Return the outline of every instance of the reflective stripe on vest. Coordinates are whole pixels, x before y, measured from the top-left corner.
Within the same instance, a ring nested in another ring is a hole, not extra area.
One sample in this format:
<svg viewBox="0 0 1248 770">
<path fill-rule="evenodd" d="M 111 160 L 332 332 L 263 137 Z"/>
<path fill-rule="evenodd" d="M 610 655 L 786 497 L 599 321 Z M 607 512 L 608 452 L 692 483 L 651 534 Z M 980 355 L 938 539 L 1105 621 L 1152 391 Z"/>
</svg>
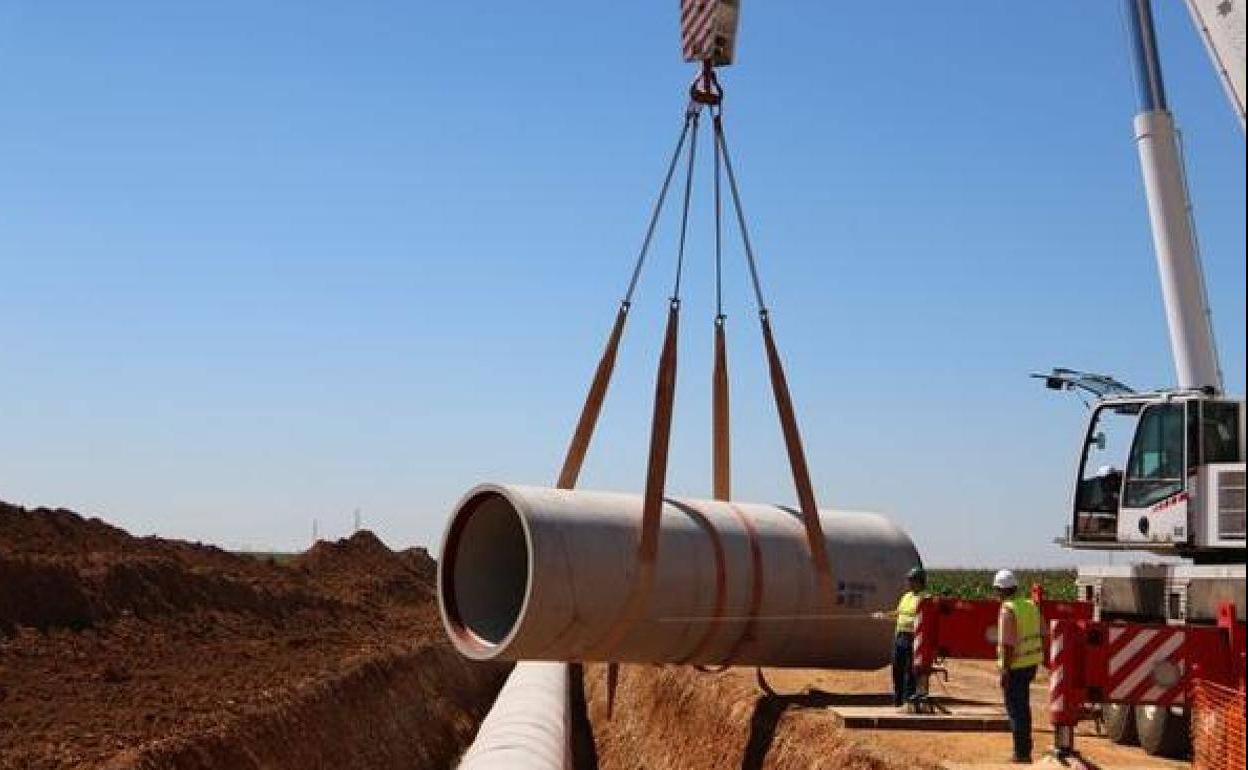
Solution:
<svg viewBox="0 0 1248 770">
<path fill-rule="evenodd" d="M 897 607 L 897 614 L 896 633 L 914 633 L 919 605 L 924 595 L 909 590 L 901 598 Z"/>
<path fill-rule="evenodd" d="M 1022 669 L 1040 665 L 1043 661 L 1042 615 L 1035 603 L 1025 598 L 1013 598 L 1003 602 L 1003 606 L 1012 612 L 1015 622 L 1017 638 L 1010 667 L 1012 669 Z M 999 652 L 999 663 L 1003 657 Z"/>
</svg>

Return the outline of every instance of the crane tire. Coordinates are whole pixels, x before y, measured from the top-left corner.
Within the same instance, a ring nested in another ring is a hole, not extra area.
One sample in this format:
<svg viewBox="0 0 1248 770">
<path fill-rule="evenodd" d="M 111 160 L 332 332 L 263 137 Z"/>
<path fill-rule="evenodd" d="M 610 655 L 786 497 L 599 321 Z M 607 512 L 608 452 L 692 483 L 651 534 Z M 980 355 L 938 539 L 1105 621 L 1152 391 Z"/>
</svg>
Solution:
<svg viewBox="0 0 1248 770">
<path fill-rule="evenodd" d="M 1187 756 L 1191 750 L 1189 713 L 1185 710 L 1175 711 L 1165 706 L 1136 706 L 1135 710 L 1135 721 L 1140 744 L 1148 755 L 1170 758 L 1182 758 Z"/>
<path fill-rule="evenodd" d="M 1128 705 L 1112 703 L 1102 705 L 1102 711 L 1106 734 L 1113 743 L 1121 745 L 1137 745 L 1139 741 L 1134 709 Z"/>
</svg>

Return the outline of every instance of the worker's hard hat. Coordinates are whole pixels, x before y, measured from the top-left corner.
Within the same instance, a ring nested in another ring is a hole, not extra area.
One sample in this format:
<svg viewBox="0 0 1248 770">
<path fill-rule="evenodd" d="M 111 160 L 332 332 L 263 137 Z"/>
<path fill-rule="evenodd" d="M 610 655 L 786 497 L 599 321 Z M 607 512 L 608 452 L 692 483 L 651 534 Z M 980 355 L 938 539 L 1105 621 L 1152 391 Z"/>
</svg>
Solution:
<svg viewBox="0 0 1248 770">
<path fill-rule="evenodd" d="M 1003 589 L 1012 589 L 1017 588 L 1018 584 L 1017 578 L 1013 572 L 1007 569 L 1002 569 L 995 574 L 992 584 L 994 588 Z"/>
<path fill-rule="evenodd" d="M 908 580 L 917 581 L 926 581 L 926 571 L 920 566 L 915 566 L 909 570 L 906 576 Z"/>
<path fill-rule="evenodd" d="M 1104 478 L 1110 475 L 1116 471 L 1111 465 L 1103 465 L 1098 468 L 1096 472 L 1096 476 L 1100 478 Z"/>
</svg>

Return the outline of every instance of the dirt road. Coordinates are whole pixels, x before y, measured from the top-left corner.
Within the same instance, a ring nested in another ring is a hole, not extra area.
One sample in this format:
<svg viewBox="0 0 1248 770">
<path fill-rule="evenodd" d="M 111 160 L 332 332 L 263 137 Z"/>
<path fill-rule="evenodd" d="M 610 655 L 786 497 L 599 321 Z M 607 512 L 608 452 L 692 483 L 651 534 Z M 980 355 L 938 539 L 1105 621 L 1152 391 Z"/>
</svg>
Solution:
<svg viewBox="0 0 1248 770">
<path fill-rule="evenodd" d="M 929 732 L 869 729 L 849 731 L 877 744 L 950 767 L 988 767 L 1005 763 L 1011 753 L 1011 738 L 1007 732 Z M 869 672 L 841 672 L 776 670 L 767 672 L 768 680 L 780 690 L 799 690 L 810 687 L 834 693 L 891 693 L 890 671 L 884 670 Z M 995 705 L 1001 702 L 994 663 L 979 661 L 952 661 L 949 666 L 950 678 L 947 684 L 934 679 L 932 687 L 934 695 Z M 1091 724 L 1083 724 L 1077 736 L 1077 745 L 1084 756 L 1106 770 L 1113 768 L 1191 768 L 1190 763 L 1150 757 L 1137 747 L 1117 746 L 1104 737 L 1097 737 Z M 1042 673 L 1032 690 L 1033 721 L 1037 757 L 1052 747 L 1053 733 L 1045 709 L 1047 702 L 1047 677 Z"/>
</svg>

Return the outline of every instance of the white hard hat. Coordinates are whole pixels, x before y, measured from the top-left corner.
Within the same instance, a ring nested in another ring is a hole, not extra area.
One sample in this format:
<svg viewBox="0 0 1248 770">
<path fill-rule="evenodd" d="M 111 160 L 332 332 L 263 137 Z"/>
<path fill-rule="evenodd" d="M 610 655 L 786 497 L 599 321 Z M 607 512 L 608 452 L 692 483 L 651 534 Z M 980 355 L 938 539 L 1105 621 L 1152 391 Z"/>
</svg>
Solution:
<svg viewBox="0 0 1248 770">
<path fill-rule="evenodd" d="M 1096 472 L 1096 476 L 1100 478 L 1104 478 L 1115 472 L 1115 468 L 1110 465 L 1101 465 Z"/>
<path fill-rule="evenodd" d="M 1018 582 L 1016 577 L 1013 572 L 1007 569 L 1002 569 L 995 574 L 992 584 L 994 588 L 1005 589 L 1012 589 L 1017 588 Z"/>
</svg>

